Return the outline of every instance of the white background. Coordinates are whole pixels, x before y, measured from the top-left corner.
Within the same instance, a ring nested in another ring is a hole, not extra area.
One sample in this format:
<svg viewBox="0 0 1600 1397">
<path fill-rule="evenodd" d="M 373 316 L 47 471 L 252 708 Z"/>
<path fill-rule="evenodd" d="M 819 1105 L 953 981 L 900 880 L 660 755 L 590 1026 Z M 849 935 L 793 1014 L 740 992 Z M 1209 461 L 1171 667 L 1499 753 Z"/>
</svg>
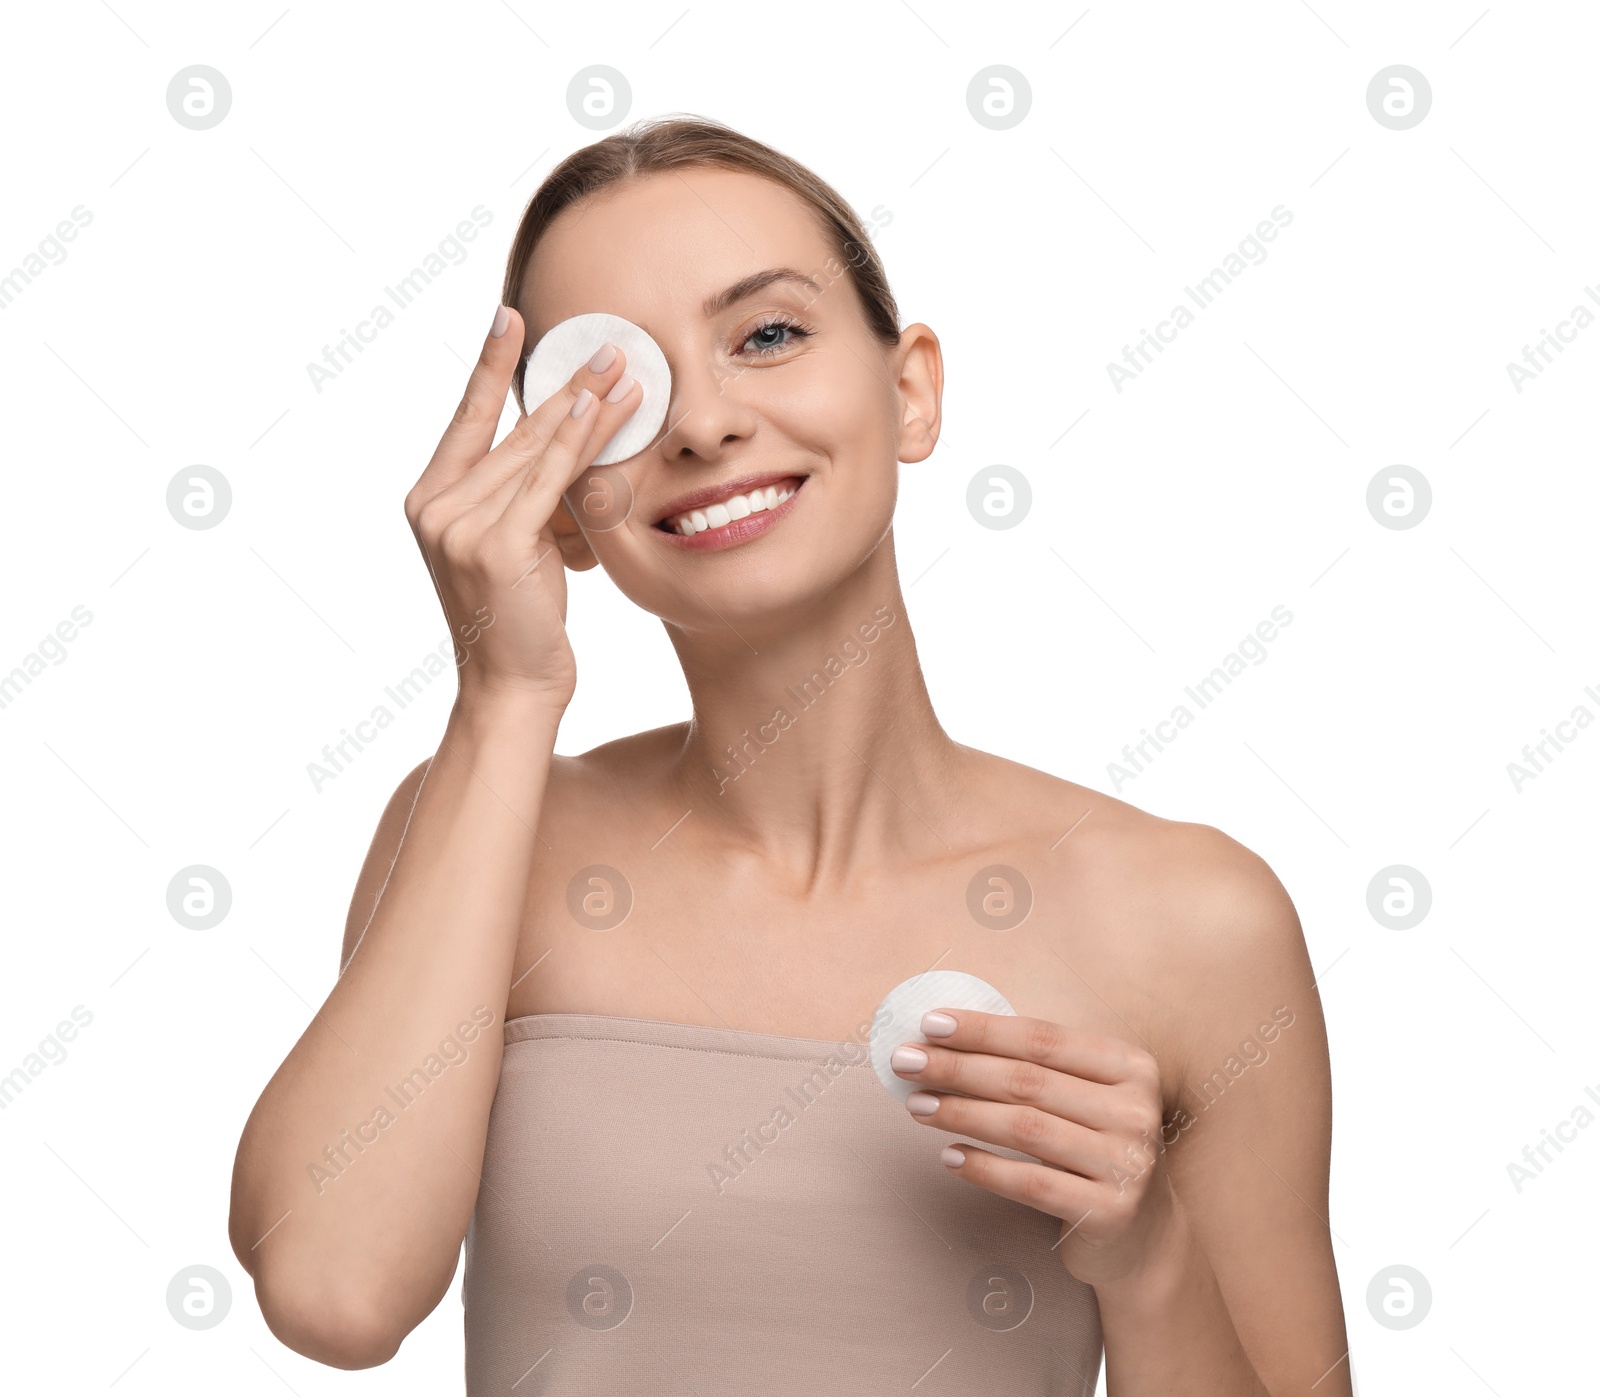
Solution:
<svg viewBox="0 0 1600 1397">
<path fill-rule="evenodd" d="M 346 903 L 378 814 L 400 777 L 435 748 L 453 693 L 440 683 L 318 794 L 305 767 L 446 636 L 400 505 L 454 407 L 497 301 L 508 240 L 539 178 L 592 133 L 568 114 L 568 81 L 591 63 L 617 68 L 633 89 L 628 119 L 682 110 L 719 118 L 811 165 L 861 211 L 893 213 L 875 235 L 905 319 L 931 323 L 946 351 L 945 436 L 933 459 L 904 469 L 895 533 L 911 617 L 939 716 L 954 738 L 1110 792 L 1109 764 L 1280 603 L 1294 615 L 1268 653 L 1119 795 L 1151 812 L 1219 826 L 1268 860 L 1299 907 L 1328 1016 L 1337 1095 L 1331 1219 L 1360 1391 L 1556 1392 L 1589 1375 L 1597 1130 L 1586 1130 L 1519 1194 L 1505 1167 L 1600 1085 L 1595 1023 L 1594 790 L 1600 735 L 1592 726 L 1518 792 L 1506 766 L 1600 684 L 1593 616 L 1597 325 L 1518 393 L 1505 367 L 1600 284 L 1595 12 L 1587 5 L 1260 3 L 1219 6 L 723 5 L 200 6 L 117 3 L 19 7 L 9 12 L 3 274 L 82 204 L 93 222 L 0 312 L 8 457 L 1 674 L 83 605 L 94 619 L 0 715 L 5 770 L 6 974 L 0 978 L 0 1075 L 19 1065 L 77 1004 L 94 1020 L 0 1117 L 6 1185 L 3 1372 L 72 1392 L 458 1392 L 461 1281 L 387 1366 L 348 1374 L 300 1358 L 267 1332 L 225 1233 L 233 1150 L 254 1099 L 334 982 Z M 686 694 L 665 634 L 595 570 L 570 579 L 580 685 L 558 743 L 564 753 L 687 716 Z M 482 237 L 320 394 L 305 366 L 481 203 L 494 217 Z M 1293 223 L 1139 378 L 1117 393 L 1105 368 L 1280 203 Z M 166 1314 L 167 1282 L 195 1263 L 230 1277 L 234 1308 L 224 1325 L 191 1333 Z M 1027 475 L 1033 510 L 1014 530 L 981 529 L 965 510 L 968 480 L 998 462 Z M 234 906 L 213 931 L 182 928 L 166 910 L 167 883 L 190 863 L 223 871 Z M 227 476 L 234 503 L 215 530 L 179 528 L 165 508 L 169 480 L 200 462 Z M 227 76 L 233 106 L 212 130 L 186 130 L 166 110 L 172 75 L 199 62 Z M 1397 62 L 1426 74 L 1433 105 L 1420 125 L 1395 132 L 1368 113 L 1368 80 Z M 1369 480 L 1403 462 L 1431 482 L 1432 510 L 1414 529 L 1382 528 L 1365 505 Z M 1434 1297 L 1424 1323 L 1394 1332 L 1368 1313 L 1367 1284 L 1395 1263 L 1422 1271 Z M 1367 884 L 1391 863 L 1421 870 L 1433 889 L 1430 915 L 1400 932 L 1368 914 Z M 1033 93 L 1026 119 L 995 132 L 968 113 L 967 84 L 991 63 L 1021 71 Z"/>
</svg>

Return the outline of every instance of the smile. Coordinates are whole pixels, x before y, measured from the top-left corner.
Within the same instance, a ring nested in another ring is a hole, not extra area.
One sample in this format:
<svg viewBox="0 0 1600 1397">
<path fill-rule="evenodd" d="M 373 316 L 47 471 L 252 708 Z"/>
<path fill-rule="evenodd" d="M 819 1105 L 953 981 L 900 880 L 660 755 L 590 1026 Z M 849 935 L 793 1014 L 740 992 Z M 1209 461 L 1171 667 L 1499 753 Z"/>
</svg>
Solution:
<svg viewBox="0 0 1600 1397">
<path fill-rule="evenodd" d="M 677 545 L 697 550 L 730 547 L 766 532 L 792 509 L 792 503 L 802 487 L 805 477 L 795 476 L 743 493 L 736 493 L 714 502 L 664 518 L 655 527 Z"/>
</svg>

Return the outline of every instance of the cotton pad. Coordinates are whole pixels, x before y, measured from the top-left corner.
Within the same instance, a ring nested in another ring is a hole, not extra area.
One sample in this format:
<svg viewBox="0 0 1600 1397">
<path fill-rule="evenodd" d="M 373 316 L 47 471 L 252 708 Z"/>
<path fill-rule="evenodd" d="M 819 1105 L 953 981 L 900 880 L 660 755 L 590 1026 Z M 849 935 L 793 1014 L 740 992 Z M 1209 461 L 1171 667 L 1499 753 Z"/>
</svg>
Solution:
<svg viewBox="0 0 1600 1397">
<path fill-rule="evenodd" d="M 914 1091 L 926 1089 L 895 1074 L 889 1062 L 895 1049 L 904 1043 L 931 1042 L 921 1031 L 921 1018 L 928 1010 L 940 1008 L 970 1009 L 989 1013 L 1015 1015 L 1015 1011 L 996 988 L 976 976 L 953 970 L 932 970 L 902 982 L 887 994 L 875 1013 L 869 1040 L 869 1053 L 875 1073 L 885 1088 L 903 1104 Z"/>
<path fill-rule="evenodd" d="M 671 391 L 670 371 L 662 350 L 645 330 L 622 317 L 606 313 L 586 313 L 558 322 L 539 340 L 528 357 L 524 374 L 523 401 L 532 410 L 563 387 L 606 341 L 616 344 L 625 354 L 625 373 L 639 381 L 644 392 L 641 404 L 618 429 L 593 462 L 598 465 L 614 464 L 639 453 L 654 441 L 666 417 Z"/>
</svg>

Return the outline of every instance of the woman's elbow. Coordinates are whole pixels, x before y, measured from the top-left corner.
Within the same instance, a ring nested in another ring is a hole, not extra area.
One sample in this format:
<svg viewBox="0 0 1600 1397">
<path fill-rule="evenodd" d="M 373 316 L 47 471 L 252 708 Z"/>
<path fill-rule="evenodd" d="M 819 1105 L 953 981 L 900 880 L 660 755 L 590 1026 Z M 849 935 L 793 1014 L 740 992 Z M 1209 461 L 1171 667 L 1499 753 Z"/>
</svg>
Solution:
<svg viewBox="0 0 1600 1397">
<path fill-rule="evenodd" d="M 372 1368 L 388 1362 L 398 1350 L 405 1336 L 379 1306 L 345 1292 L 331 1297 L 303 1284 L 274 1277 L 270 1273 L 256 1277 L 257 1302 L 268 1328 L 280 1342 L 301 1355 L 328 1366 L 348 1370 Z"/>
</svg>

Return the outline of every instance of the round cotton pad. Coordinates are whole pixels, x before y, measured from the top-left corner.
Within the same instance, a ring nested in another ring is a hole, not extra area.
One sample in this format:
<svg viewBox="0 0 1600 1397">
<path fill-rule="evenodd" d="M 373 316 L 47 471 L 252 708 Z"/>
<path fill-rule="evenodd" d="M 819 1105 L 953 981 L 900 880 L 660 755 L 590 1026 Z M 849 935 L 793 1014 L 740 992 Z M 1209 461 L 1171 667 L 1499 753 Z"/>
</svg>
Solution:
<svg viewBox="0 0 1600 1397">
<path fill-rule="evenodd" d="M 585 313 L 557 323 L 536 343 L 526 363 L 522 400 L 532 410 L 556 392 L 607 342 L 616 343 L 626 356 L 625 373 L 638 380 L 643 389 L 643 401 L 595 458 L 594 465 L 609 465 L 626 459 L 645 449 L 656 437 L 666 417 L 671 391 L 670 371 L 662 350 L 645 330 L 622 317 L 606 313 Z"/>
<path fill-rule="evenodd" d="M 912 1092 L 923 1089 L 913 1082 L 897 1076 L 890 1065 L 890 1056 L 902 1043 L 929 1042 L 920 1028 L 921 1017 L 929 1010 L 943 1007 L 1015 1015 L 1015 1011 L 996 988 L 976 976 L 953 970 L 933 970 L 904 981 L 886 995 L 875 1014 L 868 1044 L 871 1061 L 878 1079 L 888 1091 L 904 1104 Z"/>
</svg>

